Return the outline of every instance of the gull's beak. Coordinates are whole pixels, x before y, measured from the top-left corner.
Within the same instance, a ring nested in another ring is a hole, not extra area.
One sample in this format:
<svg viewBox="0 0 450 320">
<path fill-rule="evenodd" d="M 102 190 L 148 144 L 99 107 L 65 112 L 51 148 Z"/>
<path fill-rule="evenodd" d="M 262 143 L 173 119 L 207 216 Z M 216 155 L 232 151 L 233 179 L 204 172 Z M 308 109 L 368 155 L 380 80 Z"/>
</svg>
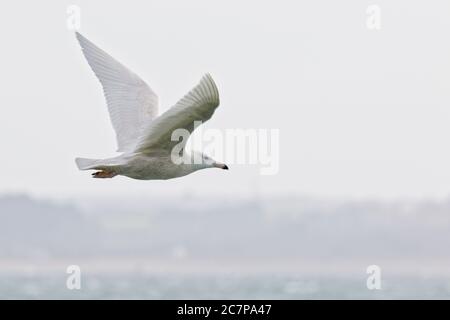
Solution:
<svg viewBox="0 0 450 320">
<path fill-rule="evenodd" d="M 227 165 L 225 164 L 219 163 L 215 163 L 214 166 L 215 167 L 222 169 L 228 170 L 229 169 Z"/>
</svg>

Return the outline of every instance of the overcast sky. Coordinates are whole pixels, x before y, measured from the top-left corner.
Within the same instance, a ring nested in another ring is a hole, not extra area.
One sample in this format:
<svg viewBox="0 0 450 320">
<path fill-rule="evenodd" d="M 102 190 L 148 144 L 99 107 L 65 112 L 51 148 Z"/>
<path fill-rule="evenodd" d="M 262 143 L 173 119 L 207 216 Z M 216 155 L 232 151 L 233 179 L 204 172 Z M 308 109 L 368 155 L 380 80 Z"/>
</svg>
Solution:
<svg viewBox="0 0 450 320">
<path fill-rule="evenodd" d="M 0 13 L 0 32 L 2 43 L 0 66 L 0 129 L 1 159 L 0 192 L 29 192 L 35 195 L 57 198 L 118 194 L 140 196 L 169 195 L 173 193 L 246 195 L 254 192 L 276 194 L 304 194 L 322 196 L 371 197 L 446 197 L 450 192 L 450 1 L 304 1 L 121 1 L 57 1 L 35 2 L 19 0 L 4 6 Z M 100 85 L 85 60 L 73 34 L 66 27 L 67 7 L 70 3 L 81 7 L 81 33 L 140 75 L 159 94 L 162 112 L 172 105 L 194 85 L 205 72 L 211 72 L 218 85 L 221 96 L 221 106 L 205 127 L 224 129 L 229 128 L 280 129 L 280 174 L 260 177 L 258 166 L 232 166 L 230 171 L 204 170 L 183 178 L 169 181 L 138 181 L 120 177 L 102 181 L 91 179 L 90 173 L 78 171 L 74 163 L 76 156 L 99 158 L 113 156 L 116 144 Z M 368 30 L 366 8 L 374 3 L 381 7 L 381 31 Z"/>
</svg>

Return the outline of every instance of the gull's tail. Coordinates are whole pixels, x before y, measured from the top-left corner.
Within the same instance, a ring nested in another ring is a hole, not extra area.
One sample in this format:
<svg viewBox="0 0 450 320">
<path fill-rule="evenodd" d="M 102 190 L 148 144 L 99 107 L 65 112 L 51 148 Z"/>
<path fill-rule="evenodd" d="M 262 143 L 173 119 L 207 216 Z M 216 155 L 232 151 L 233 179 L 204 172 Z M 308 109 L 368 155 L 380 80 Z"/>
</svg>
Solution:
<svg viewBox="0 0 450 320">
<path fill-rule="evenodd" d="M 92 159 L 82 158 L 76 158 L 75 161 L 77 166 L 79 170 L 86 170 L 97 169 L 98 166 L 102 164 L 99 163 L 103 160 Z"/>
</svg>

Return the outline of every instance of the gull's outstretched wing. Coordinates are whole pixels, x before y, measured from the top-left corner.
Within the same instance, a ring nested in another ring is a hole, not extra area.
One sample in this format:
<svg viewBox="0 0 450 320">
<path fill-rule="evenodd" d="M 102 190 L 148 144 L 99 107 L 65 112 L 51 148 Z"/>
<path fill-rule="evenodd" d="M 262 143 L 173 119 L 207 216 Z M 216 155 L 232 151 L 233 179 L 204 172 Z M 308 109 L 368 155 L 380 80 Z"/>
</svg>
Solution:
<svg viewBox="0 0 450 320">
<path fill-rule="evenodd" d="M 171 141 L 172 132 L 177 129 L 186 129 L 191 133 L 195 130 L 194 121 L 198 121 L 205 122 L 210 119 L 216 109 L 219 105 L 219 92 L 211 76 L 207 73 L 201 80 L 199 84 L 194 88 L 171 108 L 148 124 L 146 128 L 143 132 L 136 147 L 135 152 L 151 153 L 154 152 L 171 152 L 172 148 L 180 142 L 178 141 Z"/>
<path fill-rule="evenodd" d="M 144 123 L 148 122 L 157 116 L 158 110 L 158 97 L 146 83 L 138 76 L 101 49 L 95 45 L 76 31 L 76 36 L 82 48 L 83 53 L 92 69 L 101 83 L 107 103 L 111 121 L 116 133 L 118 148 L 119 153 L 133 150 L 144 127 Z"/>
</svg>

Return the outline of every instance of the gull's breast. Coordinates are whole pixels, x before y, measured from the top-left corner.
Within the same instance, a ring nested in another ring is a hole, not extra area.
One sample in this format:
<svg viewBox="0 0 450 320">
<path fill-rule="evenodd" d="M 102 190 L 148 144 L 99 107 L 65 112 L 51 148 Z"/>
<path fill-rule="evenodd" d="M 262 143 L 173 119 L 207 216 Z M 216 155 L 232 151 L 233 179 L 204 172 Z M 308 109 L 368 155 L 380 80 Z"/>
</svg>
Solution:
<svg viewBox="0 0 450 320">
<path fill-rule="evenodd" d="M 123 166 L 121 174 L 128 177 L 141 180 L 161 180 L 169 179 L 177 177 L 184 175 L 182 171 L 182 166 L 177 165 L 172 162 L 170 157 L 152 157 L 140 155 L 134 157 L 129 160 L 127 164 Z"/>
</svg>

